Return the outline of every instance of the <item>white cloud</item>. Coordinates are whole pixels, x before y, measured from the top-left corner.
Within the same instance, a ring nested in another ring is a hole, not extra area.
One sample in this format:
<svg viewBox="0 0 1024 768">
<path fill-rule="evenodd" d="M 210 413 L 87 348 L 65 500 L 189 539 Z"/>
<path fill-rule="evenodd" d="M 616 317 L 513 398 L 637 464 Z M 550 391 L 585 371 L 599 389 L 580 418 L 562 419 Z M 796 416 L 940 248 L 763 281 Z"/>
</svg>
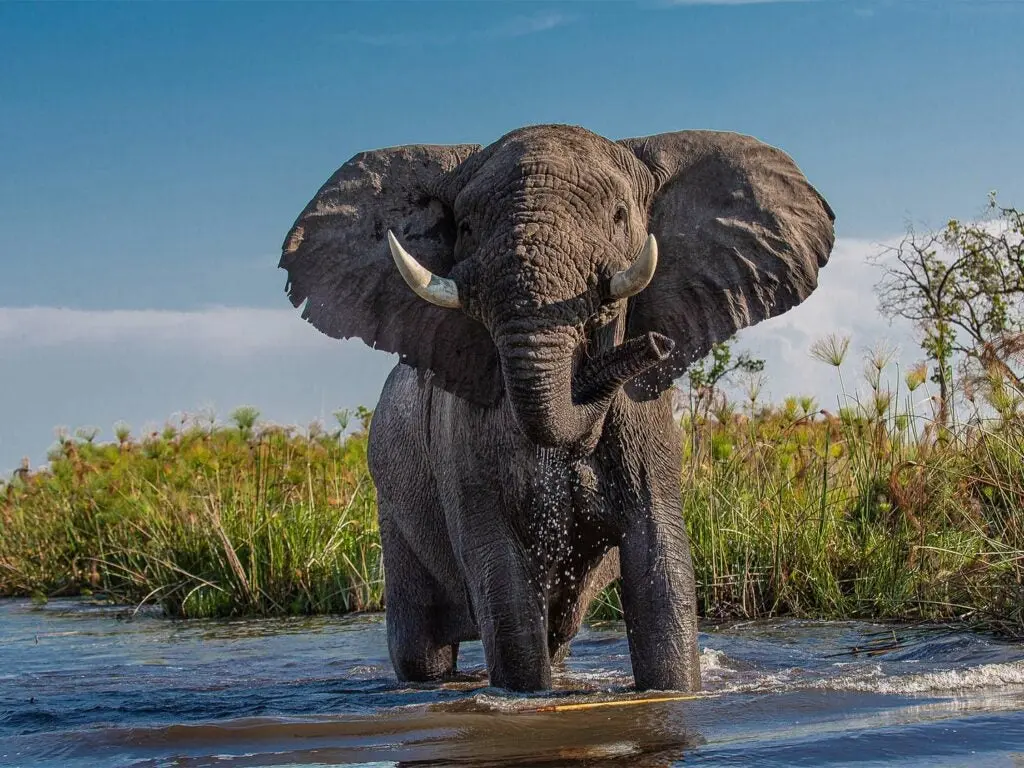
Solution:
<svg viewBox="0 0 1024 768">
<path fill-rule="evenodd" d="M 109 440 L 109 426 L 121 418 L 138 427 L 147 422 L 161 423 L 173 413 L 213 405 L 223 417 L 238 404 L 251 403 L 276 422 L 301 424 L 330 415 L 334 408 L 374 404 L 395 356 L 372 350 L 357 340 L 341 342 L 326 337 L 301 320 L 297 310 L 218 308 L 188 312 L 156 311 L 92 311 L 37 307 L 0 309 L 0 473 L 12 469 L 26 453 L 38 464 L 51 440 L 54 426 L 100 425 Z M 819 287 L 806 302 L 785 314 L 739 333 L 737 348 L 766 359 L 767 384 L 761 397 L 777 401 L 788 394 L 813 394 L 824 407 L 834 408 L 839 388 L 835 370 L 809 357 L 808 348 L 818 338 L 831 332 L 851 335 L 853 342 L 843 381 L 851 393 L 859 378 L 861 349 L 885 339 L 901 346 L 903 367 L 921 358 L 908 323 L 891 326 L 877 311 L 873 288 L 881 274 L 866 258 L 881 251 L 883 244 L 841 238 L 820 277 Z"/>
<path fill-rule="evenodd" d="M 881 270 L 867 260 L 895 241 L 875 242 L 861 240 L 839 239 L 828 264 L 820 273 L 818 288 L 804 303 L 784 314 L 741 332 L 738 336 L 737 350 L 747 350 L 765 359 L 768 382 L 764 393 L 776 401 L 788 395 L 814 395 L 824 407 L 834 408 L 840 389 L 835 369 L 811 358 L 808 350 L 814 341 L 830 333 L 851 336 L 850 352 L 843 367 L 844 387 L 848 394 L 853 394 L 860 380 L 864 350 L 882 342 L 887 342 L 899 349 L 897 361 L 902 372 L 922 357 L 915 340 L 913 327 L 905 321 L 891 322 L 878 312 L 874 288 L 881 276 Z"/>
<path fill-rule="evenodd" d="M 448 46 L 464 40 L 487 40 L 517 38 L 545 32 L 568 25 L 574 21 L 574 17 L 551 11 L 539 11 L 532 14 L 511 17 L 490 26 L 462 31 L 439 31 L 427 30 L 419 32 L 398 31 L 394 32 L 374 33 L 347 32 L 337 36 L 341 40 L 376 47 L 387 47 Z"/>
<path fill-rule="evenodd" d="M 518 37 L 547 31 L 567 25 L 572 19 L 560 13 L 554 12 L 539 12 L 528 16 L 520 16 L 512 18 L 489 29 L 484 31 L 484 36 L 499 37 Z"/>
<path fill-rule="evenodd" d="M 245 308 L 215 308 L 199 311 L 124 310 L 90 311 L 51 307 L 0 308 L 0 349 L 16 347 L 50 347 L 64 345 L 125 345 L 140 344 L 191 349 L 198 353 L 222 355 L 250 355 L 274 349 L 314 348 L 329 345 L 331 341 L 302 321 L 295 310 L 276 310 Z"/>
<path fill-rule="evenodd" d="M 112 438 L 111 425 L 123 419 L 138 429 L 147 424 L 159 425 L 176 413 L 212 408 L 223 419 L 237 405 L 252 404 L 273 422 L 304 425 L 317 418 L 330 422 L 333 409 L 374 404 L 396 356 L 373 350 L 357 340 L 341 341 L 328 338 L 303 321 L 296 310 L 217 308 L 192 312 L 134 311 L 91 311 L 40 307 L 32 308 L 0 308 L 0 475 L 12 470 L 25 455 L 39 465 L 52 441 L 54 427 L 99 426 L 101 440 Z"/>
</svg>

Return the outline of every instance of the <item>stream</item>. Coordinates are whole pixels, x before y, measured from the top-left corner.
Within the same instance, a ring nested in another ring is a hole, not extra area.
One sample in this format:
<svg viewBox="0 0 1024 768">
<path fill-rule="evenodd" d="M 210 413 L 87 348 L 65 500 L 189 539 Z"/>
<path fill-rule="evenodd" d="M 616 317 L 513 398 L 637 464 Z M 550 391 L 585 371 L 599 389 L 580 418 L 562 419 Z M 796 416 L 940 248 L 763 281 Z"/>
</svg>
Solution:
<svg viewBox="0 0 1024 768">
<path fill-rule="evenodd" d="M 398 684 L 388 661 L 383 615 L 223 621 L 171 621 L 152 611 L 135 613 L 78 599 L 37 606 L 26 600 L 0 600 L 0 766 L 288 766 L 299 765 L 444 766 L 903 765 L 1024 766 L 1024 646 L 953 627 L 777 620 L 704 626 L 700 639 L 704 691 L 699 697 L 639 696 L 631 690 L 629 655 L 623 625 L 614 623 L 587 626 L 573 642 L 571 655 L 555 675 L 555 691 L 525 697 L 487 687 L 481 644 L 462 645 L 459 679 L 439 687 Z"/>
</svg>

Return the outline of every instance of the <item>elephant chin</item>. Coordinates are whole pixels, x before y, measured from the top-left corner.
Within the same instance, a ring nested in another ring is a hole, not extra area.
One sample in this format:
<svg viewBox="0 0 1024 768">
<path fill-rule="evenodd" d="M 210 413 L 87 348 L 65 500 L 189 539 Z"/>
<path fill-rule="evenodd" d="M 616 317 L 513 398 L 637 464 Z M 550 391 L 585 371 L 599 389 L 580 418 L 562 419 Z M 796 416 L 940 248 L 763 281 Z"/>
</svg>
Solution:
<svg viewBox="0 0 1024 768">
<path fill-rule="evenodd" d="M 574 373 L 573 358 L 576 348 L 564 340 L 552 340 L 526 349 L 513 350 L 503 355 L 505 382 L 516 418 L 523 431 L 532 442 L 547 448 L 592 448 L 596 441 L 605 416 L 616 394 L 627 381 L 666 360 L 675 347 L 672 340 L 654 331 L 631 339 L 585 362 Z"/>
</svg>

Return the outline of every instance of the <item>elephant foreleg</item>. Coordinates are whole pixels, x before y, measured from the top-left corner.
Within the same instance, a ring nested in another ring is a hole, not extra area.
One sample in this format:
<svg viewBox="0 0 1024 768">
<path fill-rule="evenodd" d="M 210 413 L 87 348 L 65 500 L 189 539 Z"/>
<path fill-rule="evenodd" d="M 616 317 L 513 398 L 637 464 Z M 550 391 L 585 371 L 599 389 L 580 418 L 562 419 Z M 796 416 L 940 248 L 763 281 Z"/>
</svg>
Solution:
<svg viewBox="0 0 1024 768">
<path fill-rule="evenodd" d="M 486 657 L 491 685 L 515 691 L 535 691 L 551 688 L 551 674 L 547 635 L 546 599 L 537 578 L 525 565 L 524 559 L 510 537 L 497 535 L 491 529 L 488 534 L 492 541 L 464 553 L 469 581 L 472 585 L 474 609 Z"/>
<path fill-rule="evenodd" d="M 696 602 L 694 576 L 687 534 L 678 507 L 643 516 L 627 529 L 620 543 L 620 557 L 623 588 L 622 597 L 635 683 L 638 690 L 651 689 L 697 691 L 701 686 L 697 644 Z"/>
<path fill-rule="evenodd" d="M 459 619 L 465 609 L 445 599 L 445 593 L 402 538 L 384 519 L 381 528 L 386 576 L 386 618 L 389 653 L 399 681 L 428 682 L 441 680 L 455 673 L 459 645 L 453 638 L 452 626 L 468 622 L 466 618 Z"/>
</svg>

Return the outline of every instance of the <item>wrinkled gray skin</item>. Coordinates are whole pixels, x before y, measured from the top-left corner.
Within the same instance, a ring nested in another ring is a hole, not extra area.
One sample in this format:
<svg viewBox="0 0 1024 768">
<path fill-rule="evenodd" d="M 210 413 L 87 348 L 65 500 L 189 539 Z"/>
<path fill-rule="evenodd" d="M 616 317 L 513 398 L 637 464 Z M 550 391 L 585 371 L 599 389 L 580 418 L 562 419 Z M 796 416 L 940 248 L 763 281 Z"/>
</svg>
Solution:
<svg viewBox="0 0 1024 768">
<path fill-rule="evenodd" d="M 492 685 L 523 692 L 551 687 L 551 663 L 563 657 L 592 597 L 621 571 L 623 605 L 637 689 L 700 689 L 694 575 L 680 504 L 681 440 L 671 412 L 670 382 L 715 342 L 799 303 L 812 291 L 833 244 L 833 213 L 787 155 L 750 137 L 690 130 L 615 143 L 575 126 L 533 126 L 514 131 L 489 146 L 408 146 L 361 153 L 340 168 L 300 215 L 285 242 L 281 264 L 288 271 L 290 299 L 317 328 L 334 337 L 355 337 L 401 356 L 382 392 L 370 432 L 370 468 L 377 487 L 385 566 L 388 638 L 392 662 L 401 681 L 437 681 L 455 671 L 459 642 L 482 638 Z M 413 293 L 393 263 L 385 238 L 388 228 L 422 265 L 457 284 L 461 309 L 436 307 Z M 660 262 L 648 288 L 628 300 L 609 299 L 610 276 L 630 265 L 650 231 L 660 244 Z"/>
</svg>

